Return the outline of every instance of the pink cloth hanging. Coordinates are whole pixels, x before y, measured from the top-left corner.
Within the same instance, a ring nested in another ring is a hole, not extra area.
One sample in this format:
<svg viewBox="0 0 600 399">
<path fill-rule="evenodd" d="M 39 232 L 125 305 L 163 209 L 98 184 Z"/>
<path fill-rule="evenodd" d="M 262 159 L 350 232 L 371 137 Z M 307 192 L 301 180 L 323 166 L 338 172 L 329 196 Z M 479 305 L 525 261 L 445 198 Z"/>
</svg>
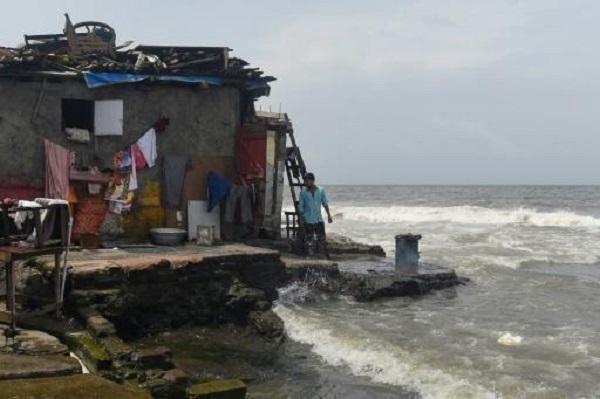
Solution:
<svg viewBox="0 0 600 399">
<path fill-rule="evenodd" d="M 131 149 L 132 159 L 135 158 L 135 164 L 137 169 L 142 169 L 147 166 L 146 161 L 144 155 L 137 145 L 137 143 L 135 143 L 131 145 Z"/>
<path fill-rule="evenodd" d="M 70 154 L 69 150 L 53 143 L 47 140 L 44 140 L 44 144 L 46 159 L 46 171 L 45 192 L 46 198 L 59 199 L 67 199 L 69 188 Z"/>
</svg>

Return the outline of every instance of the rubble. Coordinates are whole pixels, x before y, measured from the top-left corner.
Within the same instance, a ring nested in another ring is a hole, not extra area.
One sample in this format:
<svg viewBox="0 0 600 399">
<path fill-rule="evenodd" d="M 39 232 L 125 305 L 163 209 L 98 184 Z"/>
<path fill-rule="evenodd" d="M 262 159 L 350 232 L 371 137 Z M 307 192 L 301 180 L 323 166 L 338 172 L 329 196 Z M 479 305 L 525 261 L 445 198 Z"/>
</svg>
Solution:
<svg viewBox="0 0 600 399">
<path fill-rule="evenodd" d="M 71 75 L 80 75 L 86 72 L 97 72 L 182 76 L 201 75 L 215 76 L 234 81 L 254 81 L 266 84 L 275 80 L 273 76 L 263 76 L 264 72 L 256 68 L 250 68 L 248 63 L 240 58 L 230 57 L 231 48 L 225 47 L 201 47 L 155 46 L 140 45 L 132 49 L 127 49 L 133 42 L 127 42 L 119 47 L 115 45 L 116 34 L 110 26 L 100 22 L 87 21 L 72 25 L 66 14 L 67 22 L 63 34 L 25 35 L 25 44 L 17 48 L 0 47 L 0 75 L 48 73 Z"/>
</svg>

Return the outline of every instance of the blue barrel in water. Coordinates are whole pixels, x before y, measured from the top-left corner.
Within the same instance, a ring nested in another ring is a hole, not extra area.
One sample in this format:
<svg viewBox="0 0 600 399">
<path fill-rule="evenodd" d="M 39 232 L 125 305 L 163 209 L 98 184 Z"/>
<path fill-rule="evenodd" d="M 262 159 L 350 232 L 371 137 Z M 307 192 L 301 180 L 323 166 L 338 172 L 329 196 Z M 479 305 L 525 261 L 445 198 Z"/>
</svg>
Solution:
<svg viewBox="0 0 600 399">
<path fill-rule="evenodd" d="M 419 241 L 422 237 L 421 235 L 405 234 L 402 234 L 395 236 L 396 245 L 395 258 L 395 268 L 397 276 L 404 275 L 408 275 L 417 273 L 419 261 L 419 249 L 418 245 Z"/>
</svg>

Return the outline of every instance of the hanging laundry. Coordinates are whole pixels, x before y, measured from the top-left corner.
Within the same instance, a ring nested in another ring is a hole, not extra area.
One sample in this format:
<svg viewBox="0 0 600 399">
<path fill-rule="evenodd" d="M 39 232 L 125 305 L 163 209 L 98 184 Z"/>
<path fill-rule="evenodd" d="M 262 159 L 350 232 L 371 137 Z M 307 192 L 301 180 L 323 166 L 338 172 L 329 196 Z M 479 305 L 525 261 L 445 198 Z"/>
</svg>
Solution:
<svg viewBox="0 0 600 399">
<path fill-rule="evenodd" d="M 139 148 L 137 144 L 138 143 L 131 144 L 131 148 L 132 160 L 135 159 L 135 164 L 137 169 L 143 169 L 147 164 L 144 155 Z"/>
<path fill-rule="evenodd" d="M 99 234 L 100 228 L 107 214 L 108 208 L 105 202 L 94 198 L 85 198 L 78 204 L 74 218 L 73 233 L 74 236 L 78 236 L 82 234 L 91 234 L 95 235 Z"/>
<path fill-rule="evenodd" d="M 190 160 L 188 156 L 180 155 L 168 155 L 163 158 L 163 205 L 168 208 L 179 209 L 181 204 L 181 200 L 186 171 L 190 166 Z"/>
<path fill-rule="evenodd" d="M 110 213 L 118 214 L 118 215 L 122 214 L 123 210 L 123 202 L 119 201 L 109 201 L 109 207 L 108 209 Z"/>
<path fill-rule="evenodd" d="M 227 199 L 225 211 L 225 222 L 230 223 L 234 223 L 235 213 L 237 207 L 238 201 L 238 191 L 239 185 L 231 185 Z"/>
<path fill-rule="evenodd" d="M 215 206 L 217 206 L 222 199 L 226 198 L 229 194 L 231 186 L 231 183 L 227 180 L 221 177 L 212 171 L 210 171 L 208 177 L 207 188 L 208 186 L 208 207 L 207 211 L 211 212 Z"/>
<path fill-rule="evenodd" d="M 111 237 L 118 237 L 124 234 L 123 221 L 122 216 L 119 214 L 108 212 L 101 225 L 100 230 L 101 235 L 107 235 Z"/>
<path fill-rule="evenodd" d="M 128 196 L 130 178 L 129 174 L 123 175 L 119 173 L 115 173 L 115 175 L 111 181 L 109 181 L 106 199 L 113 201 L 126 201 Z"/>
<path fill-rule="evenodd" d="M 131 169 L 129 187 L 129 191 L 134 191 L 138 189 L 137 175 L 136 166 L 136 154 L 133 148 L 134 146 L 135 145 L 131 145 L 129 151 L 131 155 L 131 163 L 130 167 Z"/>
<path fill-rule="evenodd" d="M 18 230 L 22 230 L 22 225 L 29 219 L 33 219 L 35 214 L 31 211 L 22 210 L 24 211 L 19 211 L 15 213 L 14 220 L 16 226 Z M 18 208 L 37 208 L 42 206 L 36 202 L 24 200 L 18 200 Z"/>
<path fill-rule="evenodd" d="M 70 215 L 69 205 L 68 201 L 63 199 L 41 198 L 36 198 L 35 202 L 41 206 L 47 208 L 40 211 L 41 227 L 41 231 L 35 230 L 34 234 L 43 242 L 47 241 L 53 234 L 55 230 L 55 225 L 60 212 L 65 212 Z"/>
<path fill-rule="evenodd" d="M 115 170 L 120 169 L 120 166 L 122 161 L 123 155 L 123 151 L 117 151 L 113 156 L 113 165 Z"/>
<path fill-rule="evenodd" d="M 139 149 L 142 153 L 146 162 L 149 167 L 153 167 L 155 165 L 157 156 L 156 136 L 156 132 L 154 128 L 149 129 L 136 143 Z"/>
<path fill-rule="evenodd" d="M 252 205 L 254 190 L 252 186 L 243 186 L 238 188 L 238 195 L 240 203 L 240 214 L 241 222 L 245 224 L 253 223 L 253 218 Z"/>
<path fill-rule="evenodd" d="M 252 198 L 255 189 L 251 186 L 244 186 L 232 185 L 227 200 L 225 214 L 225 221 L 229 223 L 234 223 L 235 219 L 235 214 L 239 207 L 240 222 L 246 224 L 253 223 Z"/>
<path fill-rule="evenodd" d="M 45 189 L 46 197 L 51 198 L 66 199 L 68 195 L 69 185 L 70 157 L 70 151 L 47 140 L 44 140 L 44 144 L 46 159 L 46 180 Z"/>
<path fill-rule="evenodd" d="M 125 169 L 131 167 L 132 163 L 131 155 L 129 147 L 121 151 L 122 154 L 119 166 L 120 169 Z"/>
<path fill-rule="evenodd" d="M 88 190 L 89 194 L 93 195 L 97 195 L 101 193 L 103 187 L 102 184 L 93 183 L 89 183 L 88 186 Z M 89 173 L 92 175 L 101 175 L 101 171 L 97 168 L 99 167 L 95 165 L 90 168 Z"/>
</svg>

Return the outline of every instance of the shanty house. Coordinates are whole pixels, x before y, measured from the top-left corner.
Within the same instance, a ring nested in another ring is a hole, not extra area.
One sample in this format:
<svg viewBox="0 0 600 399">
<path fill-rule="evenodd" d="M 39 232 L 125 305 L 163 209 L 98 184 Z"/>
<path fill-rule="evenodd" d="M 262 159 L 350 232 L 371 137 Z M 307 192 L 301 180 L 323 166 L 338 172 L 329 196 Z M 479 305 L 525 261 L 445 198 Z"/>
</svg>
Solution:
<svg viewBox="0 0 600 399">
<path fill-rule="evenodd" d="M 227 239 L 247 234 L 279 235 L 286 135 L 292 128 L 286 114 L 261 114 L 254 111 L 254 101 L 269 94 L 272 79 L 240 59 L 231 57 L 231 49 L 208 47 L 138 46 L 129 50 L 117 47 L 115 31 L 104 23 L 86 22 L 73 25 L 67 18 L 66 28 L 62 34 L 25 36 L 25 45 L 16 49 L 0 48 L 0 198 L 31 199 L 38 197 L 62 197 L 71 203 L 75 220 L 73 231 L 83 244 L 94 245 L 100 235 L 116 239 L 145 240 L 151 227 L 181 227 L 188 230 L 190 240 L 195 237 L 197 225 L 212 225 L 217 235 Z M 69 159 L 65 171 L 64 156 L 67 152 Z"/>
</svg>

